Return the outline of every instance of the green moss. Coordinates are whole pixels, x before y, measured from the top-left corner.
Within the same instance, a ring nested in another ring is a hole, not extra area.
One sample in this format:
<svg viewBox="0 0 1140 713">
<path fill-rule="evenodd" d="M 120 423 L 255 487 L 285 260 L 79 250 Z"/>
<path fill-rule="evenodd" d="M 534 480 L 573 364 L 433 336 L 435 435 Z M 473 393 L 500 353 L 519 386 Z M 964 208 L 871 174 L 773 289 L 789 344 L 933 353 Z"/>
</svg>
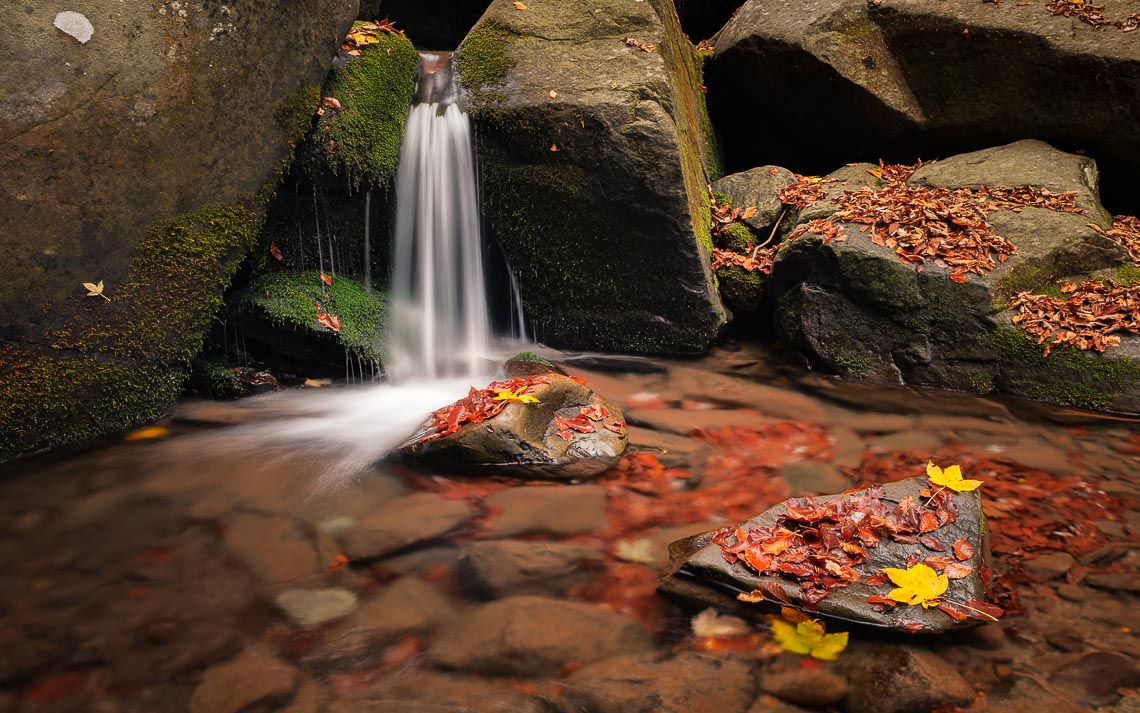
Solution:
<svg viewBox="0 0 1140 713">
<path fill-rule="evenodd" d="M 755 241 L 752 233 L 744 223 L 732 223 L 723 227 L 718 236 L 719 247 L 743 254 L 749 254 L 755 247 Z"/>
<path fill-rule="evenodd" d="M 839 353 L 834 358 L 834 364 L 838 369 L 857 377 L 865 377 L 869 375 L 874 367 L 879 361 L 878 357 L 871 352 L 861 351 L 861 352 Z"/>
<path fill-rule="evenodd" d="M 1122 286 L 1131 286 L 1140 283 L 1140 265 L 1125 265 L 1116 269 L 1113 279 Z"/>
<path fill-rule="evenodd" d="M 995 388 L 992 374 L 978 372 L 970 375 L 969 380 L 969 384 L 972 391 L 980 395 L 990 394 Z"/>
<path fill-rule="evenodd" d="M 716 273 L 721 294 L 728 303 L 737 309 L 749 312 L 754 312 L 758 310 L 764 291 L 765 276 L 759 271 L 747 271 L 735 264 L 718 269 Z"/>
<path fill-rule="evenodd" d="M 1140 363 L 1126 357 L 1111 357 L 1078 350 L 1070 346 L 1054 347 L 1048 357 L 1043 356 L 1044 348 L 1018 328 L 1005 328 L 988 331 L 984 338 L 998 350 L 1002 362 L 997 384 L 1007 393 L 1048 402 L 1100 410 L 1111 409 L 1115 401 L 1124 394 L 1140 389 Z"/>
<path fill-rule="evenodd" d="M 196 358 L 193 363 L 187 389 L 207 398 L 218 399 L 231 399 L 241 397 L 245 392 L 245 388 L 233 371 L 220 364 Z"/>
<path fill-rule="evenodd" d="M 303 139 L 312 126 L 316 111 L 320 103 L 321 95 L 321 87 L 314 85 L 306 85 L 300 87 L 278 103 L 273 114 L 275 120 L 285 134 L 291 148 Z"/>
<path fill-rule="evenodd" d="M 318 272 L 289 273 L 279 272 L 264 275 L 254 280 L 241 300 L 242 306 L 262 314 L 275 326 L 333 339 L 351 353 L 375 361 L 382 361 L 383 332 L 386 324 L 386 308 L 384 294 L 367 291 L 361 281 L 341 276 L 335 276 L 331 286 L 324 285 Z M 318 303 L 327 313 L 338 316 L 341 330 L 335 333 L 320 324 L 317 318 Z"/>
<path fill-rule="evenodd" d="M 515 66 L 515 61 L 508 55 L 508 47 L 514 36 L 512 32 L 500 23 L 493 21 L 487 21 L 475 28 L 462 42 L 456 54 L 456 64 L 462 85 L 486 101 L 488 93 L 482 91 L 485 87 L 502 84 L 505 80 L 509 70 Z"/>
<path fill-rule="evenodd" d="M 3 361 L 7 366 L 0 395 L 6 405 L 0 420 L 0 459 L 94 437 L 158 417 L 176 397 L 212 318 L 222 304 L 222 294 L 255 237 L 261 221 L 261 214 L 245 204 L 203 210 L 154 226 L 140 245 L 123 284 L 107 284 L 104 291 L 111 301 L 90 298 L 83 303 L 84 311 L 68 324 L 46 335 L 51 351 L 15 344 L 7 344 Z"/>
<path fill-rule="evenodd" d="M 408 39 L 395 34 L 380 32 L 377 43 L 364 46 L 361 56 L 331 71 L 323 91 L 324 96 L 337 99 L 343 107 L 339 110 L 326 107 L 310 140 L 320 160 L 331 173 L 345 176 L 350 187 L 358 191 L 363 185 L 386 186 L 393 180 L 397 167 L 407 111 L 414 91 L 417 60 L 416 50 Z"/>
</svg>

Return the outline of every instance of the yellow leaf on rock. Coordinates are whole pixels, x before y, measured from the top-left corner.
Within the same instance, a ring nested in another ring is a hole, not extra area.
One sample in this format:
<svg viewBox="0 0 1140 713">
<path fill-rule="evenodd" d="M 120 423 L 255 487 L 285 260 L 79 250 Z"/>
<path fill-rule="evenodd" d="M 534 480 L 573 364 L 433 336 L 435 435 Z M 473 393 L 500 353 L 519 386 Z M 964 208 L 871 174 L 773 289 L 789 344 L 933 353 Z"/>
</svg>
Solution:
<svg viewBox="0 0 1140 713">
<path fill-rule="evenodd" d="M 771 628 L 774 639 L 784 650 L 803 655 L 809 655 L 820 660 L 831 661 L 836 660 L 841 652 L 847 647 L 849 634 L 846 632 L 831 634 L 826 633 L 824 625 L 816 619 L 807 619 L 795 624 L 781 619 L 772 619 Z"/>
<path fill-rule="evenodd" d="M 129 441 L 137 441 L 154 439 L 164 437 L 170 434 L 170 429 L 160 426 L 151 426 L 137 429 L 128 433 L 124 436 L 124 440 Z"/>
<path fill-rule="evenodd" d="M 897 587 L 887 594 L 888 598 L 907 605 L 922 605 L 925 609 L 939 605 L 939 599 L 948 587 L 948 578 L 945 574 L 939 575 L 930 567 L 923 563 L 918 563 L 907 569 L 893 568 L 883 568 L 882 570 Z"/>
<path fill-rule="evenodd" d="M 935 485 L 947 488 L 956 492 L 962 492 L 973 491 L 982 485 L 984 481 L 967 479 L 963 479 L 960 466 L 956 465 L 949 466 L 944 470 L 929 461 L 926 471 L 931 483 Z"/>
<path fill-rule="evenodd" d="M 514 7 L 518 10 L 526 10 L 527 6 L 522 2 L 517 1 L 513 3 Z"/>
<path fill-rule="evenodd" d="M 535 396 L 524 393 L 528 387 L 524 385 L 516 390 L 512 391 L 504 389 L 496 390 L 496 394 L 493 398 L 494 400 L 524 403 L 541 403 Z"/>
</svg>

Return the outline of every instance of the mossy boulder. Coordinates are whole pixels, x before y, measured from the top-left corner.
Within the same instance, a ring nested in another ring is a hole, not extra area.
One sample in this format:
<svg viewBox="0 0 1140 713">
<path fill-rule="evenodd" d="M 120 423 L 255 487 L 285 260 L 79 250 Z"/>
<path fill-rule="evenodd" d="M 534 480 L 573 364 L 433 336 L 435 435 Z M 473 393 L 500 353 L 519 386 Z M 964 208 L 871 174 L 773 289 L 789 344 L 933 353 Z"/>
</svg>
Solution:
<svg viewBox="0 0 1140 713">
<path fill-rule="evenodd" d="M 756 234 L 765 238 L 781 215 L 784 207 L 778 197 L 780 191 L 796 182 L 794 174 L 787 169 L 776 166 L 763 166 L 722 177 L 713 184 L 713 190 L 724 195 L 734 208 L 739 208 L 742 213 L 750 208 L 756 208 L 755 213 L 742 221 Z"/>
<path fill-rule="evenodd" d="M 559 480 L 568 480 L 592 477 L 616 465 L 625 450 L 627 437 L 624 419 L 618 407 L 578 381 L 558 373 L 548 372 L 549 383 L 533 385 L 527 392 L 538 401 L 533 403 L 510 403 L 499 413 L 485 421 L 462 424 L 455 433 L 434 437 L 435 429 L 430 420 L 400 447 L 396 453 L 410 461 L 464 472 Z M 564 426 L 562 419 L 578 422 L 575 428 Z M 588 411 L 592 413 L 589 419 L 584 414 Z"/>
<path fill-rule="evenodd" d="M 930 260 L 917 269 L 899 259 L 893 249 L 873 243 L 861 224 L 840 223 L 847 239 L 826 242 L 809 232 L 779 250 L 767 285 L 775 310 L 775 322 L 781 337 L 836 373 L 856 379 L 988 393 L 992 391 L 1070 405 L 1133 412 L 1140 408 L 1140 340 L 1125 334 L 1122 345 L 1099 354 L 1060 348 L 1043 358 L 1044 349 L 1013 324 L 1006 303 L 1016 291 L 1054 291 L 1060 282 L 1130 267 L 1126 251 L 1088 226 L 1106 226 L 1108 218 L 1099 202 L 1097 165 L 1088 158 L 1063 153 L 1041 142 L 1026 141 L 954 157 L 922 167 L 906 181 L 911 186 L 967 188 L 1031 185 L 1076 193 L 1076 205 L 1089 212 L 1081 214 L 1032 207 L 989 211 L 987 219 L 995 231 L 1015 244 L 1017 251 L 986 274 L 966 273 L 965 282 L 952 281 L 949 269 Z M 839 208 L 829 197 L 878 183 L 865 166 L 849 166 L 831 176 L 836 182 L 826 184 L 827 197 L 793 216 L 788 229 L 812 219 L 831 217 Z"/>
<path fill-rule="evenodd" d="M 8 258 L 0 275 L 0 329 L 7 340 L 0 354 L 5 408 L 0 421 L 0 459 L 115 431 L 160 414 L 175 398 L 228 281 L 256 237 L 265 199 L 307 127 L 319 100 L 318 88 L 357 9 L 353 0 L 319 0 L 299 8 L 279 4 L 235 5 L 94 1 L 81 8 L 95 31 L 85 42 L 54 27 L 56 6 L 6 4 L 0 10 L 9 50 L 0 61 L 0 244 Z M 106 298 L 86 297 L 81 283 L 102 281 Z"/>
<path fill-rule="evenodd" d="M 716 147 L 705 114 L 698 57 L 681 32 L 673 4 L 665 0 L 634 3 L 618 0 L 531 3 L 521 12 L 508 0 L 495 0 L 458 49 L 457 63 L 479 139 L 482 189 L 489 226 L 519 277 L 524 306 L 540 340 L 552 345 L 645 353 L 697 353 L 706 351 L 726 318 L 708 265 L 711 245 L 707 182 L 717 175 Z M 654 47 L 650 52 L 627 43 L 623 37 Z"/>
<path fill-rule="evenodd" d="M 383 337 L 386 326 L 386 293 L 367 290 L 359 280 L 336 275 L 328 286 L 324 283 L 319 272 L 292 273 L 283 271 L 265 274 L 253 280 L 240 299 L 240 325 L 250 351 L 275 363 L 286 361 L 344 367 L 346 354 L 367 363 L 369 369 L 376 369 L 383 360 Z M 321 323 L 318 317 L 318 304 L 323 314 L 334 315 L 339 322 L 339 331 Z"/>
<path fill-rule="evenodd" d="M 1075 18 L 1053 15 L 1041 4 L 897 0 L 875 3 L 840 0 L 805 0 L 795 3 L 749 0 L 716 37 L 715 56 L 707 71 L 710 108 L 734 165 L 749 166 L 777 162 L 817 171 L 851 160 L 910 160 L 990 146 L 1031 136 L 1071 149 L 1087 149 L 1125 200 L 1134 200 L 1127 182 L 1140 168 L 1140 92 L 1140 45 L 1134 34 L 1114 27 L 1096 28 Z M 1105 18 L 1121 21 L 1138 10 L 1135 1 L 1106 4 Z"/>
</svg>

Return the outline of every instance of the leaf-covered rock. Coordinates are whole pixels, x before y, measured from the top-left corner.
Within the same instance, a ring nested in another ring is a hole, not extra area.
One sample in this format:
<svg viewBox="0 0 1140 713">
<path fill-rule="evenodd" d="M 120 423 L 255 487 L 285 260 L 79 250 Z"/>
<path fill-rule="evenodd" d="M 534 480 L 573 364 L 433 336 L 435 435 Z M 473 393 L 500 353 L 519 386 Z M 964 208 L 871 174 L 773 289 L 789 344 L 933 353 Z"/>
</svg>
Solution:
<svg viewBox="0 0 1140 713">
<path fill-rule="evenodd" d="M 468 397 L 439 410 L 397 452 L 409 459 L 460 470 L 535 478 L 572 479 L 589 477 L 605 471 L 617 463 L 625 449 L 627 440 L 625 423 L 619 409 L 594 392 L 579 380 L 553 373 L 493 383 L 486 389 L 472 389 Z"/>
</svg>

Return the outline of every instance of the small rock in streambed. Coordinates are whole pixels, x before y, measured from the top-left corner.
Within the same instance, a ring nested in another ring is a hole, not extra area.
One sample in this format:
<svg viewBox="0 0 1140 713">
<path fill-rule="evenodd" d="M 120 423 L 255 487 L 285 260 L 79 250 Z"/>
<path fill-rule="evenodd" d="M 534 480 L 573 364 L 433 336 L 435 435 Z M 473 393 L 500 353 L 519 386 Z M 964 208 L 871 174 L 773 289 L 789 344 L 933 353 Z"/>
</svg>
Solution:
<svg viewBox="0 0 1140 713">
<path fill-rule="evenodd" d="M 529 594 L 559 596 L 565 595 L 573 586 L 595 577 L 603 565 L 601 552 L 583 546 L 553 542 L 538 543 L 520 540 L 492 540 L 472 543 L 465 548 L 457 563 L 456 570 L 458 586 L 466 595 L 476 599 L 494 599 L 508 594 L 517 595 Z"/>
<path fill-rule="evenodd" d="M 347 616 L 357 607 L 357 596 L 352 592 L 343 588 L 326 588 L 324 589 L 293 589 L 282 592 L 276 596 L 275 603 L 295 625 L 301 628 L 311 628 Z"/>
<path fill-rule="evenodd" d="M 591 390 L 582 380 L 550 372 L 544 374 L 522 376 L 491 384 L 485 389 L 472 389 L 467 397 L 436 411 L 422 427 L 396 451 L 404 459 L 453 470 L 543 479 L 569 480 L 592 477 L 616 465 L 625 450 L 627 439 L 625 419 L 617 407 Z"/>
<path fill-rule="evenodd" d="M 837 663 L 837 667 L 846 677 L 851 687 L 845 699 L 844 709 L 849 713 L 924 713 L 938 707 L 967 706 L 977 697 L 977 693 L 955 668 L 933 653 L 916 647 L 876 644 L 865 645 L 853 644 Z"/>
<path fill-rule="evenodd" d="M 847 696 L 849 688 L 848 682 L 842 677 L 822 669 L 801 668 L 782 672 L 764 677 L 761 684 L 762 690 L 785 701 L 806 706 L 825 706 L 839 703 Z"/>
</svg>

